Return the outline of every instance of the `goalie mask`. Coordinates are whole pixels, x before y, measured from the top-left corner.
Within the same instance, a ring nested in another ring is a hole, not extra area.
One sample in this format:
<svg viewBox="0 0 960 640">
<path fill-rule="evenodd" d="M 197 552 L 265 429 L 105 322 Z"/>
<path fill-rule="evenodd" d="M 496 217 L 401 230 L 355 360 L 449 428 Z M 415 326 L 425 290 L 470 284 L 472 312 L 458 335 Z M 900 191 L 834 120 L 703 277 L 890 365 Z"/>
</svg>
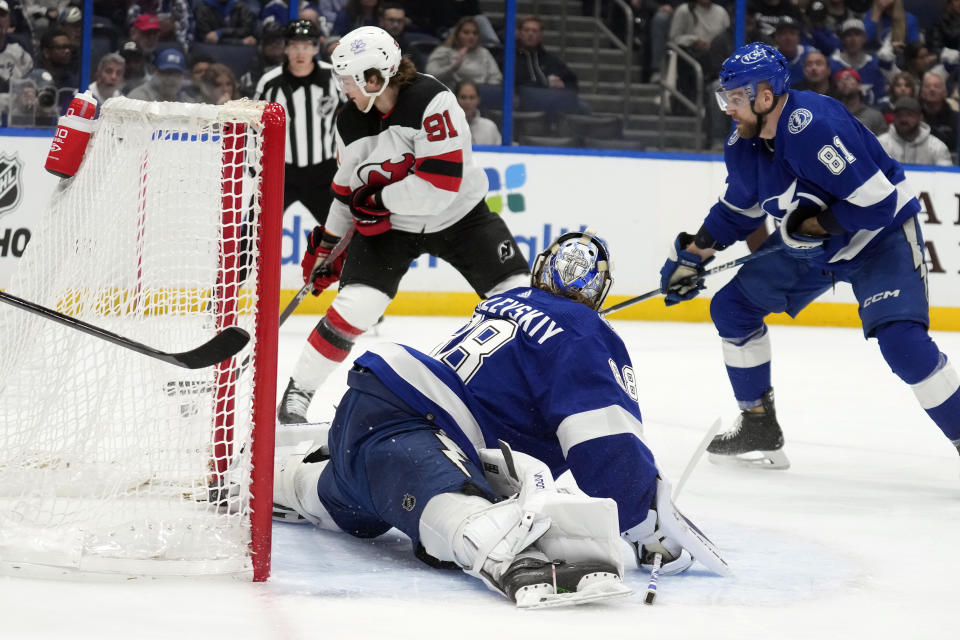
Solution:
<svg viewBox="0 0 960 640">
<path fill-rule="evenodd" d="M 562 297 L 566 297 L 582 303 L 596 310 L 600 309 L 613 281 L 610 271 L 609 251 L 605 242 L 588 229 L 583 232 L 573 232 L 562 235 L 543 252 L 537 256 L 533 267 L 532 286 L 548 291 Z"/>
</svg>

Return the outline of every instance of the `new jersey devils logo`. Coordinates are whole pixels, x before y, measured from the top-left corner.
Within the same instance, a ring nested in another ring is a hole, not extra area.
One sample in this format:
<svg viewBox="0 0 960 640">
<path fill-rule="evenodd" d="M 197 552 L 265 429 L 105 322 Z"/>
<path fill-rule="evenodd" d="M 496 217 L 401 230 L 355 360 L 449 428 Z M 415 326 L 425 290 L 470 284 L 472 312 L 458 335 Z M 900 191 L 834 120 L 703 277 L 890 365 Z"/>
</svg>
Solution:
<svg viewBox="0 0 960 640">
<path fill-rule="evenodd" d="M 375 186 L 392 184 L 404 178 L 412 172 L 415 162 L 415 156 L 411 153 L 405 153 L 398 162 L 388 160 L 381 163 L 374 163 L 362 165 L 358 168 L 358 177 L 366 184 Z"/>
</svg>

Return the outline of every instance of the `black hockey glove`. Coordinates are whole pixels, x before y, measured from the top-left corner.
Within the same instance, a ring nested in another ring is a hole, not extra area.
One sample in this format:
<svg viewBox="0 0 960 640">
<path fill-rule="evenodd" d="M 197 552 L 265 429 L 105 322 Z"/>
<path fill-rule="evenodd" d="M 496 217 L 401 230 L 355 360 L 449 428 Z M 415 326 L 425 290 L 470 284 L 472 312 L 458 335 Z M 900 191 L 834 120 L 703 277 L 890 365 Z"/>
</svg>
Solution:
<svg viewBox="0 0 960 640">
<path fill-rule="evenodd" d="M 390 220 L 390 211 L 384 207 L 381 190 L 387 185 L 364 185 L 353 192 L 350 201 L 349 207 L 354 218 L 357 231 L 365 236 L 372 236 L 381 234 L 392 228 Z"/>
<path fill-rule="evenodd" d="M 661 277 L 661 292 L 665 294 L 665 305 L 670 306 L 696 297 L 705 287 L 703 276 L 704 266 L 714 259 L 711 257 L 703 260 L 700 255 L 684 250 L 694 238 L 691 234 L 681 232 L 674 241 L 666 261 L 660 271 Z"/>
<path fill-rule="evenodd" d="M 803 222 L 810 218 L 817 218 L 822 212 L 818 207 L 801 207 L 785 215 L 781 221 L 780 232 L 783 243 L 783 250 L 794 258 L 806 260 L 821 256 L 824 252 L 823 243 L 830 235 L 818 236 L 808 235 L 799 231 Z"/>
</svg>

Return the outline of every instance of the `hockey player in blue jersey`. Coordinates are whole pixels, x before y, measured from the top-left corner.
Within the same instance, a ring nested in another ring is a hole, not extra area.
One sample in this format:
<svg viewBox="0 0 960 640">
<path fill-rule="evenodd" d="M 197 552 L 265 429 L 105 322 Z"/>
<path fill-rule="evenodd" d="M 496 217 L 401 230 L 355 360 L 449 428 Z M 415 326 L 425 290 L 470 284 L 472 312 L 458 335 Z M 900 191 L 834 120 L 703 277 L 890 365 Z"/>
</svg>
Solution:
<svg viewBox="0 0 960 640">
<path fill-rule="evenodd" d="M 402 345 L 380 344 L 357 359 L 348 377 L 349 388 L 338 407 L 328 435 L 306 431 L 303 438 L 296 436 L 298 425 L 281 425 L 276 461 L 275 516 L 306 521 L 369 538 L 396 527 L 412 538 L 418 557 L 433 564 L 452 563 L 524 606 L 558 605 L 623 595 L 620 535 L 633 547 L 637 562 L 649 568 L 659 553 L 665 575 L 685 570 L 695 557 L 716 573 L 726 573 L 726 565 L 716 548 L 672 506 L 669 484 L 660 478 L 652 455 L 641 439 L 642 426 L 631 362 L 622 341 L 597 312 L 611 283 L 606 245 L 590 233 L 566 234 L 536 259 L 534 287 L 521 287 L 482 301 L 468 324 L 437 348 L 432 357 Z M 553 479 L 568 469 L 586 495 L 556 491 Z"/>
<path fill-rule="evenodd" d="M 788 468 L 783 436 L 776 417 L 770 370 L 771 346 L 764 318 L 770 313 L 787 311 L 792 317 L 839 280 L 849 282 L 858 301 L 864 336 L 877 339 L 883 356 L 893 372 L 911 387 L 920 405 L 960 451 L 960 378 L 928 334 L 927 272 L 921 228 L 916 216 L 921 208 L 898 163 L 888 156 L 875 137 L 835 100 L 810 92 L 789 90 L 789 73 L 783 55 L 765 44 L 755 43 L 738 48 L 721 66 L 718 104 L 737 124 L 725 146 L 726 188 L 696 234 L 679 233 L 661 272 L 661 288 L 669 305 L 695 297 L 704 286 L 701 274 L 715 252 L 747 237 L 769 214 L 779 222 L 779 228 L 763 245 L 780 249 L 744 265 L 730 283 L 719 290 L 711 301 L 711 316 L 722 340 L 724 361 L 741 414 L 731 431 L 717 436 L 708 447 L 712 461 L 731 461 L 766 468 Z"/>
</svg>

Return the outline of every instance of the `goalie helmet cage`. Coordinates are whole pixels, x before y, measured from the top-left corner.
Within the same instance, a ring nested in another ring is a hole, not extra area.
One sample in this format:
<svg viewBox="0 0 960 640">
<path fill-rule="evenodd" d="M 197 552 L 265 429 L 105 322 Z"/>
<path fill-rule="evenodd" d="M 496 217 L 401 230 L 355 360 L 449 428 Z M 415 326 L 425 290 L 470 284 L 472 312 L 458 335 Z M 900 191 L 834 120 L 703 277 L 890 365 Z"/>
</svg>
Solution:
<svg viewBox="0 0 960 640">
<path fill-rule="evenodd" d="M 248 330 L 252 340 L 233 358 L 206 369 L 183 370 L 3 304 L 0 312 L 0 564 L 7 573 L 73 575 L 112 573 L 127 575 L 245 574 L 264 581 L 270 570 L 272 477 L 285 123 L 280 105 L 240 100 L 220 106 L 144 102 L 119 97 L 106 102 L 78 174 L 60 182 L 41 217 L 8 290 L 12 294 L 158 348 L 173 351 L 195 348 L 231 324 Z"/>
</svg>

